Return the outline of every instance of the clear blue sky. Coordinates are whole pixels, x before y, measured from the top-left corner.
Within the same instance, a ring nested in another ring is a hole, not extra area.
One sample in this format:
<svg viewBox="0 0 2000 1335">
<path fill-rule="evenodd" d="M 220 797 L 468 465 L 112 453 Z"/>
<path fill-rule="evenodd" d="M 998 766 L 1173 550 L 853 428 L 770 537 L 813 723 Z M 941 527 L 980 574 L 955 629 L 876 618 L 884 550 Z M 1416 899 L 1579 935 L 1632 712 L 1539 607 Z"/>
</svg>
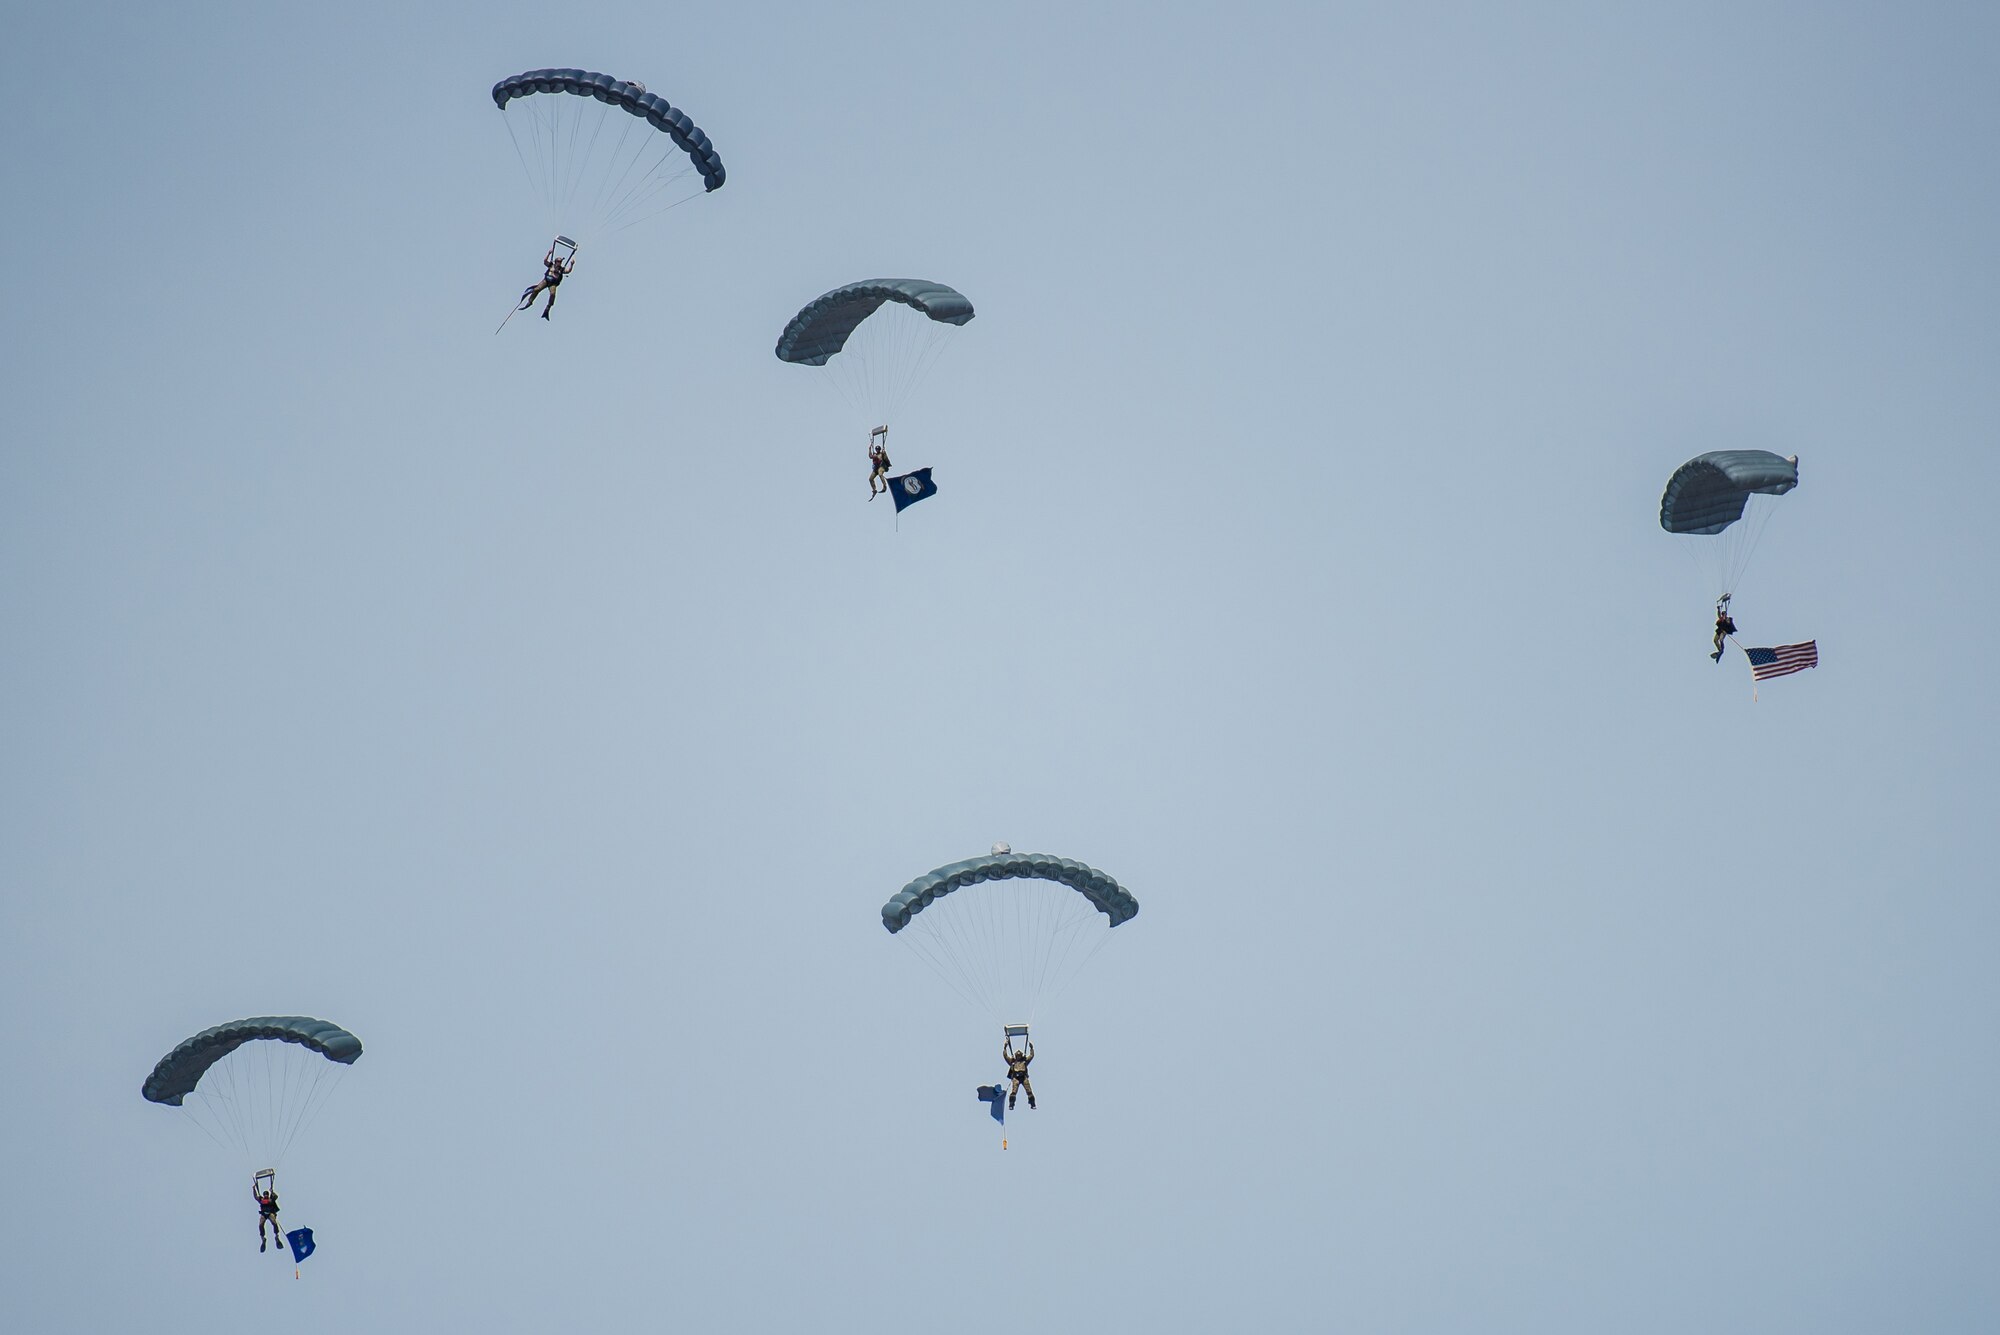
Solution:
<svg viewBox="0 0 2000 1335">
<path fill-rule="evenodd" d="M 535 5 L 139 6 L 80 3 L 9 10 L 13 118 L 0 150 L 11 279 L 0 334 L 0 1029 L 0 1326 L 19 1331 L 812 1330 L 1758 1332 L 1990 1331 L 1998 1326 L 1993 821 L 1999 263 L 2000 16 L 1984 5 Z M 876 907 L 912 875 L 1004 839 L 1109 869 L 1144 907 L 1038 1027 L 1040 1106 L 1004 1155 L 973 1097 L 998 1037 L 881 930 Z M 499 76 L 551 64 L 643 78 L 709 130 L 729 184 L 580 265 L 555 317 L 490 332 L 548 240 L 488 89 Z M 160 1053 L 204 1024 L 274 1010 L 337 1018 L 369 1046 L 287 1169 L 287 1212 L 320 1235 L 302 1278 L 256 1254 L 238 1167 L 137 1088 Z M 862 496 L 864 438 L 770 349 L 791 311 L 836 283 L 886 274 L 951 282 L 979 308 L 898 428 L 898 464 L 932 464 L 942 490 L 895 526 Z M 1824 666 L 1752 693 L 1745 666 L 1706 659 L 1710 593 L 1654 519 L 1671 468 L 1716 447 L 1799 453 L 1802 473 L 1736 602 L 1750 643 L 1818 638 Z"/>
</svg>

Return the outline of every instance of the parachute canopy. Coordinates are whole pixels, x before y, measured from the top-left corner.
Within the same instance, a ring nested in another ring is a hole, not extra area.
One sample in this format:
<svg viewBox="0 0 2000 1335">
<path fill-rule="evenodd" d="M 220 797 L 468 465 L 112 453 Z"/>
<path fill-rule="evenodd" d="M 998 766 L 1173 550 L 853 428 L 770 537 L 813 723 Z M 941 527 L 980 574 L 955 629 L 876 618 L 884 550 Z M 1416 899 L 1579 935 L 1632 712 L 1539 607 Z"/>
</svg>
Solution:
<svg viewBox="0 0 2000 1335">
<path fill-rule="evenodd" d="M 1016 854 L 1011 851 L 972 858 L 935 869 L 913 880 L 881 908 L 885 928 L 893 934 L 910 925 L 912 918 L 940 898 L 967 887 L 990 881 L 1013 879 L 1038 879 L 1068 886 L 1109 919 L 1108 927 L 1116 927 L 1137 914 L 1138 902 L 1109 875 L 1070 859 L 1038 854 Z"/>
<path fill-rule="evenodd" d="M 819 296 L 799 311 L 786 326 L 775 348 L 779 359 L 790 363 L 821 366 L 842 350 L 858 326 L 886 302 L 900 303 L 939 323 L 963 327 L 976 313 L 968 299 L 951 287 L 924 279 L 877 279 L 847 284 Z"/>
<path fill-rule="evenodd" d="M 1707 452 L 1683 464 L 1670 478 L 1661 501 L 1660 524 L 1669 533 L 1716 535 L 1741 518 L 1752 494 L 1782 495 L 1793 489 L 1798 483 L 1797 462 L 1760 449 Z"/>
<path fill-rule="evenodd" d="M 711 140 L 686 114 L 641 84 L 592 71 L 565 68 L 532 70 L 500 80 L 490 94 L 503 114 L 525 170 L 549 207 L 551 232 L 588 237 L 618 231 L 723 185 L 727 174 Z"/>
<path fill-rule="evenodd" d="M 1031 1023 L 1042 1000 L 1060 991 L 1109 939 L 1109 931 L 1137 915 L 1138 901 L 1109 875 L 1079 862 L 1055 856 L 1002 851 L 940 867 L 911 881 L 879 910 L 885 929 L 905 941 L 963 998 L 1001 1025 Z"/>
<path fill-rule="evenodd" d="M 146 1100 L 179 1107 L 213 1065 L 245 1043 L 256 1040 L 271 1040 L 301 1045 L 334 1062 L 350 1066 L 363 1052 L 359 1038 L 338 1025 L 309 1017 L 254 1017 L 211 1027 L 182 1042 L 158 1062 L 141 1089 Z"/>
<path fill-rule="evenodd" d="M 213 1026 L 176 1045 L 155 1067 L 141 1088 L 146 1100 L 179 1108 L 220 1146 L 236 1151 L 249 1166 L 261 1169 L 276 1167 L 296 1137 L 307 1128 L 338 1084 L 338 1078 L 363 1052 L 359 1038 L 339 1025 L 306 1016 L 261 1016 Z"/>
</svg>

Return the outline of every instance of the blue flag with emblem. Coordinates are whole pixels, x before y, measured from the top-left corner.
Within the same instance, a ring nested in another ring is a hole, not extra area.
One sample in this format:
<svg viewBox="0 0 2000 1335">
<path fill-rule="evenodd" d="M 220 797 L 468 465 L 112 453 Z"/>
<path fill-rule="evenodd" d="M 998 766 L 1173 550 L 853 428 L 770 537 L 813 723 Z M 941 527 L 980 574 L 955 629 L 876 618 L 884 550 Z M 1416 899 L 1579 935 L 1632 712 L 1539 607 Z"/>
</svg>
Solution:
<svg viewBox="0 0 2000 1335">
<path fill-rule="evenodd" d="M 285 1234 L 295 1258 L 295 1262 L 303 1261 L 315 1251 L 315 1245 L 312 1228 L 302 1227 Z"/>
<path fill-rule="evenodd" d="M 898 513 L 911 504 L 936 494 L 937 488 L 931 478 L 932 468 L 925 467 L 906 474 L 888 479 L 888 487 Z"/>
<path fill-rule="evenodd" d="M 1004 1125 L 1005 1091 L 999 1084 L 977 1087 L 976 1094 L 978 1099 L 991 1105 L 989 1110 L 993 1120 Z"/>
</svg>

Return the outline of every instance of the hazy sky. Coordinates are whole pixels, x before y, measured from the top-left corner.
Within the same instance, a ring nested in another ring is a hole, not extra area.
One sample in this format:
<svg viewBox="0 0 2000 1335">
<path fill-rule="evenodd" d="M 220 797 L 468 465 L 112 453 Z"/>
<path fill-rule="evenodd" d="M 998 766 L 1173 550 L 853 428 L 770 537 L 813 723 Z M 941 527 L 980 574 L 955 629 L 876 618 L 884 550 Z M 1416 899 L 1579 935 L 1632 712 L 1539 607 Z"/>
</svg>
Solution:
<svg viewBox="0 0 2000 1335">
<path fill-rule="evenodd" d="M 0 1113 L 0 1326 L 19 1331 L 727 1331 L 1988 1332 L 2000 1324 L 1993 788 L 2000 195 L 2000 12 L 1979 4 L 1101 5 L 11 5 L 14 120 L 0 146 L 12 278 L 0 345 L 8 411 L 0 462 Z M 971 1087 L 996 1075 L 996 1033 L 881 928 L 877 906 L 912 876 L 1002 840 L 1109 870 L 1143 908 L 1038 1022 L 1037 1093 L 1003 1153 Z M 487 93 L 498 77 L 553 64 L 642 78 L 707 129 L 730 171 L 726 187 L 583 257 L 554 318 L 491 330 L 547 245 L 546 221 Z M 368 1047 L 284 1169 L 287 1224 L 314 1226 L 321 1249 L 301 1270 L 256 1254 L 242 1168 L 138 1087 L 173 1042 L 216 1021 L 276 1011 L 337 1019 Z M 770 351 L 790 313 L 827 287 L 879 275 L 947 281 L 979 310 L 896 425 L 897 464 L 934 466 L 941 491 L 901 519 L 863 500 L 865 429 Z M 1735 601 L 1747 643 L 1818 639 L 1823 666 L 1752 692 L 1743 659 L 1708 662 L 1709 589 L 1655 519 L 1672 468 L 1719 447 L 1798 453 L 1802 470 Z"/>
</svg>

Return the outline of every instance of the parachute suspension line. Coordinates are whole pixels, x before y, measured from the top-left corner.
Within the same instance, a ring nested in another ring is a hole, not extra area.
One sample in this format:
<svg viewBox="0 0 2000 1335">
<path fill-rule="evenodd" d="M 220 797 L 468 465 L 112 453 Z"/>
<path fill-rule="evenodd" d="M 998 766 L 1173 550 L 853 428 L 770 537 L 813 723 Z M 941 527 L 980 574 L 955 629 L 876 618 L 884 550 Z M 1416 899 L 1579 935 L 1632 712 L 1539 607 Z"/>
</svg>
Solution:
<svg viewBox="0 0 2000 1335">
<path fill-rule="evenodd" d="M 1104 946 L 1111 930 L 1096 903 L 1065 883 L 1034 877 L 1007 878 L 966 886 L 913 915 L 903 932 L 929 968 L 974 1009 L 1000 1025 L 1037 1023 L 1043 1004 L 1061 993 Z"/>
<path fill-rule="evenodd" d="M 277 1050 L 281 1045 L 274 1042 L 257 1042 L 246 1046 L 253 1054 L 254 1067 L 248 1072 L 253 1093 L 252 1130 L 254 1134 L 261 1128 L 268 1142 L 275 1142 L 275 1131 L 280 1120 L 285 1079 L 290 1069 L 280 1064 Z M 261 1099 L 262 1109 L 254 1107 L 255 1099 Z M 262 1152 L 253 1145 L 253 1153 Z"/>
<path fill-rule="evenodd" d="M 1000 1024 L 1015 1018 L 1000 1014 L 1013 980 L 1007 977 L 1006 961 L 1008 896 L 973 892 L 970 886 L 953 896 L 954 903 L 937 905 L 912 922 L 925 930 L 931 950 L 950 975 L 947 979 L 976 1012 L 985 1014 Z"/>
<path fill-rule="evenodd" d="M 300 1073 L 296 1046 L 277 1042 L 266 1042 L 256 1044 L 265 1056 L 265 1096 L 271 1120 L 266 1125 L 271 1128 L 272 1139 L 275 1143 L 277 1130 L 284 1121 L 294 1083 Z"/>
<path fill-rule="evenodd" d="M 1030 957 L 1023 962 L 1031 971 L 1025 980 L 1026 994 L 1029 999 L 1028 1021 L 1032 1023 L 1049 983 L 1059 937 L 1069 930 L 1077 911 L 1077 905 L 1067 902 L 1073 899 L 1088 908 L 1088 902 L 1073 894 L 1043 895 L 1037 901 L 1033 939 L 1042 943 L 1038 958 Z"/>
<path fill-rule="evenodd" d="M 1098 910 L 1085 902 L 1081 905 L 1067 905 L 1050 933 L 1042 971 L 1036 979 L 1032 993 L 1037 1009 L 1041 1002 L 1058 995 L 1110 938 L 1110 928 L 1094 932 Z M 1080 959 L 1075 957 L 1077 944 L 1090 935 L 1096 938 Z M 1033 1022 L 1034 1013 L 1032 1009 L 1028 1021 Z"/>
<path fill-rule="evenodd" d="M 1029 892 L 1017 898 L 1016 919 L 1018 939 L 1037 946 L 1014 956 L 1018 973 L 1017 991 L 1027 1009 L 1027 1015 L 1008 1016 L 1010 1022 L 1021 1022 L 1032 1017 L 1039 1001 L 1050 934 L 1064 915 L 1064 899 L 1072 896 L 1067 890 L 1039 880 L 1018 883 Z"/>
<path fill-rule="evenodd" d="M 250 1091 L 249 1083 L 239 1072 L 237 1063 L 230 1060 L 233 1053 L 218 1061 L 217 1066 L 225 1069 L 226 1083 L 220 1088 L 224 1101 L 219 1110 L 229 1118 L 231 1135 L 241 1150 L 248 1154 L 249 1101 Z"/>
<path fill-rule="evenodd" d="M 272 1155 L 273 1165 L 282 1161 L 298 1128 L 300 1116 L 325 1074 L 319 1069 L 332 1063 L 314 1062 L 312 1071 L 306 1071 L 304 1063 L 288 1060 L 283 1070 L 283 1083 L 277 1106 L 277 1123 L 274 1127 L 275 1148 Z"/>
<path fill-rule="evenodd" d="M 912 944 L 921 959 L 976 1012 L 991 1013 L 989 1005 L 980 999 L 976 988 L 970 985 L 970 979 L 962 967 L 950 967 L 951 956 L 940 948 L 940 944 L 934 931 L 927 928 L 912 938 Z M 913 920 L 912 927 L 916 927 L 918 920 Z"/>
<path fill-rule="evenodd" d="M 1023 957 L 1021 961 L 1023 994 L 1029 999 L 1029 1018 L 1032 1018 L 1042 982 L 1046 975 L 1056 922 L 1060 921 L 1060 915 L 1054 912 L 1056 905 L 1051 896 L 1038 895 L 1029 906 L 1032 912 L 1031 940 L 1040 944 L 1039 950 Z"/>
<path fill-rule="evenodd" d="M 602 216 L 606 210 L 607 201 L 622 198 L 626 188 L 626 181 L 632 170 L 646 154 L 648 144 L 643 136 L 613 181 L 606 172 L 607 184 L 600 191 L 594 211 Z M 621 137 L 618 152 L 614 154 L 612 160 L 614 164 L 623 151 L 625 137 Z M 628 136 L 631 132 L 632 126 L 628 125 L 625 130 Z"/>
<path fill-rule="evenodd" d="M 503 113 L 503 119 L 525 175 L 529 178 L 530 183 L 539 193 L 540 187 L 526 155 L 522 149 L 514 125 L 514 118 Z"/>
<path fill-rule="evenodd" d="M 1054 960 L 1058 936 L 1063 932 L 1067 914 L 1044 913 L 1038 915 L 1034 939 L 1042 943 L 1038 964 L 1031 961 L 1024 962 L 1036 966 L 1025 993 L 1031 1000 L 1029 1022 L 1032 1023 L 1033 1016 L 1049 977 L 1049 972 Z"/>
<path fill-rule="evenodd" d="M 675 199 L 653 213 L 627 217 L 638 210 L 649 207 L 661 196 L 669 192 L 675 183 L 692 176 L 695 170 L 691 162 L 671 172 L 662 170 L 677 150 L 670 148 L 627 191 L 606 217 L 606 230 L 618 231 L 646 218 L 654 217 L 696 196 L 696 191 Z"/>
<path fill-rule="evenodd" d="M 236 1053 L 231 1053 L 219 1063 L 227 1068 L 229 1079 L 226 1089 L 228 1108 L 238 1143 L 246 1153 L 250 1152 L 251 1129 L 255 1120 L 255 1086 L 247 1071 L 248 1059 L 240 1064 L 233 1059 Z"/>
<path fill-rule="evenodd" d="M 630 117 L 622 117 L 621 129 L 616 141 L 608 148 L 605 159 L 607 164 L 605 171 L 595 173 L 598 179 L 598 186 L 590 206 L 592 217 L 602 217 L 614 190 L 614 180 L 610 167 L 624 157 L 627 144 L 635 132 L 635 123 Z M 634 157 L 644 153 L 643 136 L 634 151 Z"/>
<path fill-rule="evenodd" d="M 618 218 L 628 209 L 648 201 L 651 194 L 655 193 L 673 180 L 694 171 L 690 161 L 677 172 L 663 173 L 662 169 L 679 150 L 669 141 L 658 157 L 624 188 L 607 212 L 607 221 Z M 634 165 L 645 155 L 643 144 L 640 153 L 634 157 Z"/>
<path fill-rule="evenodd" d="M 1729 575 L 1729 583 L 1725 591 L 1733 593 L 1737 584 L 1747 569 L 1777 508 L 1772 497 L 1753 495 L 1747 508 L 1749 512 L 1737 527 L 1745 530 L 1738 539 Z"/>
<path fill-rule="evenodd" d="M 545 129 L 544 145 L 548 164 L 547 189 L 550 227 L 560 231 L 564 221 L 561 214 L 562 201 L 561 196 L 564 162 L 560 152 L 560 140 L 567 108 L 551 98 L 540 108 L 541 122 Z M 541 98 L 532 98 L 530 103 L 541 102 Z"/>
<path fill-rule="evenodd" d="M 604 216 L 604 202 L 612 189 L 612 176 L 609 165 L 601 172 L 592 171 L 599 185 L 590 197 L 590 217 L 597 218 Z M 611 164 L 624 156 L 624 148 L 632 136 L 632 117 L 621 115 L 618 119 L 618 138 L 604 149 L 604 163 Z M 593 149 L 597 140 L 591 140 Z"/>
<path fill-rule="evenodd" d="M 245 1108 L 250 1152 L 254 1156 L 261 1151 L 258 1142 L 258 1128 L 270 1128 L 275 1122 L 275 1079 L 271 1049 L 275 1044 L 260 1041 L 246 1044 L 237 1051 L 244 1056 L 244 1082 L 248 1095 Z"/>
<path fill-rule="evenodd" d="M 934 321 L 898 305 L 895 310 L 880 309 L 860 324 L 842 351 L 818 369 L 841 403 L 869 426 L 893 422 L 949 346 L 956 327 Z"/>
<path fill-rule="evenodd" d="M 679 198 L 651 213 L 642 215 L 611 229 L 614 234 L 661 216 L 671 210 L 700 197 L 698 191 Z"/>
<path fill-rule="evenodd" d="M 1704 561 L 1694 541 L 1683 536 L 1676 545 L 1686 556 L 1696 576 L 1705 586 L 1710 584 L 1713 579 L 1713 572 Z M 1721 590 L 1717 590 L 1714 595 L 1719 598 Z"/>
<path fill-rule="evenodd" d="M 346 1065 L 321 1059 L 321 1055 L 300 1045 L 281 1042 L 246 1042 L 214 1064 L 197 1087 L 185 1097 L 179 1111 L 222 1150 L 256 1161 L 254 1168 L 275 1167 L 282 1163 L 294 1141 L 310 1127 L 346 1075 Z"/>
<path fill-rule="evenodd" d="M 1065 973 L 1056 980 L 1050 993 L 1051 997 L 1058 996 L 1074 981 L 1107 946 L 1114 939 L 1108 926 L 1103 932 L 1094 934 L 1094 939 L 1081 958 L 1064 964 Z"/>
<path fill-rule="evenodd" d="M 879 413 L 885 417 L 897 416 L 901 406 L 895 395 L 897 368 L 908 354 L 909 342 L 908 318 L 910 314 L 899 306 L 889 311 L 879 311 L 868 322 L 882 326 L 867 333 L 872 345 L 864 349 L 867 355 L 868 391 L 872 403 L 879 404 Z"/>
<path fill-rule="evenodd" d="M 857 339 L 851 335 L 844 349 L 817 368 L 823 376 L 857 417 L 867 419 L 880 407 L 877 401 L 868 391 L 870 369 L 864 346 L 857 346 Z M 881 424 L 873 420 L 863 423 L 867 426 Z"/>
<path fill-rule="evenodd" d="M 226 1154 L 232 1152 L 232 1146 L 226 1143 L 210 1127 L 204 1119 L 197 1117 L 184 1101 L 179 1110 L 186 1121 L 198 1127 L 207 1138 Z"/>
<path fill-rule="evenodd" d="M 1040 938 L 1029 934 L 1040 922 L 1040 883 L 1035 881 L 1010 881 L 1002 884 L 1006 893 L 1004 900 L 996 898 L 993 906 L 996 915 L 1010 920 L 1001 927 L 1001 932 L 1011 932 L 1008 940 L 1031 942 Z M 1032 976 L 1032 962 L 1029 954 L 1017 953 L 1011 957 L 1012 973 L 1006 982 L 1009 996 L 1023 998 L 1031 1004 L 1030 980 Z M 1003 1023 L 1020 1023 L 1019 1015 L 1002 1016 Z"/>
<path fill-rule="evenodd" d="M 861 374 L 861 387 L 864 398 L 877 415 L 886 418 L 894 416 L 895 405 L 889 402 L 881 387 L 884 363 L 893 352 L 895 331 L 868 330 L 865 323 L 858 332 L 862 335 L 861 359 L 857 364 Z M 853 344 L 854 336 L 850 334 L 849 345 Z M 885 352 L 884 344 L 891 351 Z"/>
<path fill-rule="evenodd" d="M 868 322 L 883 326 L 873 334 L 877 347 L 869 350 L 870 395 L 884 416 L 894 416 L 903 406 L 902 386 L 917 344 L 911 322 L 933 323 L 919 315 L 898 307 L 894 310 L 877 312 Z"/>
<path fill-rule="evenodd" d="M 572 157 L 566 149 L 565 141 L 571 128 L 577 123 L 577 117 L 571 115 L 565 99 L 549 99 L 543 110 L 546 129 L 546 150 L 550 167 L 550 173 L 547 190 L 552 226 L 560 230 L 566 220 L 561 216 L 565 199 L 565 184 L 573 164 Z"/>
<path fill-rule="evenodd" d="M 876 340 L 868 366 L 871 395 L 885 416 L 899 415 L 901 404 L 897 401 L 895 393 L 898 365 L 908 354 L 910 313 L 898 305 L 892 310 L 870 317 L 871 323 L 880 322 L 882 327 L 874 332 Z"/>
<path fill-rule="evenodd" d="M 1032 1022 L 1039 998 L 1041 978 L 1045 975 L 1049 950 L 1052 945 L 1051 924 L 1053 906 L 1050 896 L 1039 893 L 1023 906 L 1030 917 L 1025 929 L 1032 933 L 1024 939 L 1039 943 L 1040 949 L 1021 957 L 1019 963 L 1022 973 L 1020 988 L 1028 1008 L 1027 1017 L 1010 1017 L 1016 1022 Z M 1039 892 L 1041 883 L 1035 882 L 1036 886 Z"/>
<path fill-rule="evenodd" d="M 955 341 L 952 336 L 957 327 L 927 320 L 925 346 L 919 350 L 903 393 L 906 397 L 916 391 L 928 378 L 935 367 Z"/>
<path fill-rule="evenodd" d="M 347 1070 L 345 1065 L 324 1061 L 314 1064 L 309 1086 L 303 1093 L 294 1116 L 274 1157 L 274 1162 L 282 1162 L 297 1137 L 309 1128 L 343 1081 Z"/>
<path fill-rule="evenodd" d="M 211 1067 L 207 1080 L 201 1083 L 213 1086 L 211 1092 L 205 1095 L 200 1084 L 191 1097 L 203 1098 L 205 1111 L 215 1118 L 219 1127 L 225 1126 L 234 1145 L 247 1152 L 247 1131 L 240 1108 L 236 1064 L 226 1057 L 216 1064 L 223 1068 L 223 1081 L 219 1086 L 213 1085 L 215 1068 Z"/>
<path fill-rule="evenodd" d="M 573 198 L 577 187 L 580 183 L 584 167 L 589 162 L 594 160 L 596 147 L 607 119 L 608 108 L 600 104 L 598 116 L 593 126 L 591 137 L 582 154 L 577 160 L 567 194 L 567 198 Z"/>
<path fill-rule="evenodd" d="M 1002 1014 L 1007 992 L 1006 962 L 1005 901 L 999 893 L 983 893 L 970 887 L 957 893 L 969 896 L 963 906 L 966 911 L 954 915 L 958 935 L 977 971 L 974 977 L 984 1001 L 982 1007 L 1001 1024 L 1008 1021 Z M 1008 887 L 994 886 L 996 892 Z"/>
<path fill-rule="evenodd" d="M 949 335 L 955 327 L 926 319 L 920 322 L 927 328 L 916 331 L 906 344 L 906 350 L 891 363 L 890 371 L 899 376 L 890 386 L 890 397 L 899 408 L 927 377 L 950 343 Z"/>
<path fill-rule="evenodd" d="M 541 142 L 537 134 L 532 113 L 525 111 L 511 114 L 503 110 L 503 118 L 531 189 L 546 201 L 548 194 L 541 175 L 542 161 Z M 524 121 L 528 143 L 526 150 L 521 143 L 521 133 L 517 132 L 517 121 Z"/>
<path fill-rule="evenodd" d="M 274 1049 L 270 1059 L 270 1071 L 272 1079 L 273 1135 L 274 1143 L 289 1110 L 294 1106 L 292 1100 L 296 1086 L 305 1082 L 307 1074 L 302 1068 L 304 1064 L 293 1059 L 291 1055 L 277 1052 L 278 1044 L 259 1045 Z M 281 1150 L 274 1153 L 274 1159 L 282 1154 Z"/>
<path fill-rule="evenodd" d="M 558 206 L 559 210 L 568 204 L 580 164 L 580 160 L 576 150 L 584 118 L 584 114 L 573 114 L 568 119 L 568 142 L 561 155 L 565 168 L 564 176 L 559 186 Z M 605 110 L 603 104 L 597 104 L 600 124 Z"/>
<path fill-rule="evenodd" d="M 557 122 L 555 110 L 544 105 L 535 97 L 524 100 L 530 115 L 537 155 L 542 171 L 537 187 L 543 194 L 548 210 L 549 225 L 552 230 L 560 227 L 560 219 L 557 209 L 557 166 L 554 147 Z"/>
</svg>

